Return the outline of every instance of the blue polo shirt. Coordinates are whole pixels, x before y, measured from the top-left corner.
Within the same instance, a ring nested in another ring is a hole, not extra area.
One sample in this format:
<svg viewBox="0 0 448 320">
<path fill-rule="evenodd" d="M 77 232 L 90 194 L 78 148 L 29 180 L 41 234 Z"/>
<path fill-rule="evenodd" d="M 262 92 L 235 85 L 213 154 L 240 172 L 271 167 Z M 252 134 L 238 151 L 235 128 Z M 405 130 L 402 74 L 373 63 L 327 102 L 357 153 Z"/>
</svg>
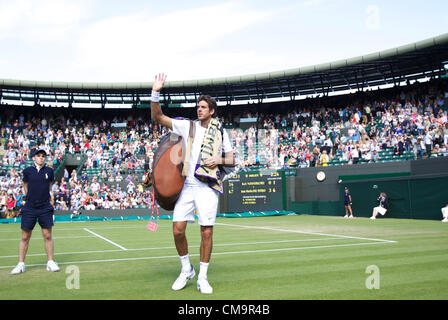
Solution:
<svg viewBox="0 0 448 320">
<path fill-rule="evenodd" d="M 349 205 L 350 205 L 350 193 L 344 193 L 344 202 L 346 206 Z"/>
<path fill-rule="evenodd" d="M 46 165 L 45 165 L 38 171 L 35 165 L 27 168 L 23 170 L 23 182 L 28 184 L 28 191 L 26 197 L 26 201 L 25 205 L 30 207 L 39 206 L 50 201 L 50 185 L 54 180 L 54 170 Z"/>
</svg>

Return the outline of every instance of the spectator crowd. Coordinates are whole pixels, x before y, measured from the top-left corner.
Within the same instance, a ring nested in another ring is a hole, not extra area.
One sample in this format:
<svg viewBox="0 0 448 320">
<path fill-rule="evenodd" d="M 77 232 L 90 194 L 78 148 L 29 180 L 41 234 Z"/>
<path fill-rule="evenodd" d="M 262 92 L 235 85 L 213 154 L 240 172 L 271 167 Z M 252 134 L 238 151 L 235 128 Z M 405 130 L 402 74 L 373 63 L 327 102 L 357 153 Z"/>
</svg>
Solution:
<svg viewBox="0 0 448 320">
<path fill-rule="evenodd" d="M 415 159 L 448 155 L 447 87 L 445 79 L 430 82 L 385 90 L 365 92 L 337 98 L 320 98 L 296 102 L 282 112 L 280 108 L 272 108 L 276 113 L 248 106 L 245 110 L 220 113 L 219 117 L 229 132 L 239 170 L 247 170 L 254 166 L 275 169 L 297 167 L 328 166 L 334 158 L 349 164 L 378 161 L 380 152 L 388 149 L 398 156 L 410 151 Z M 45 148 L 48 152 L 48 165 L 61 172 L 52 187 L 55 210 L 127 209 L 151 205 L 152 200 L 150 191 L 142 186 L 146 171 L 151 167 L 154 153 L 161 138 L 168 131 L 151 122 L 149 110 L 125 111 L 120 113 L 104 112 L 105 119 L 97 119 L 78 110 L 62 110 L 58 108 L 41 107 L 28 113 L 24 108 L 0 105 L 0 208 L 2 215 L 8 217 L 17 216 L 24 201 L 24 191 L 22 186 L 21 171 L 33 162 L 29 159 L 30 150 L 36 147 Z M 69 171 L 63 164 L 65 155 L 81 155 L 83 159 L 81 167 Z M 242 130 L 239 125 L 244 118 L 256 119 L 252 126 Z"/>
</svg>

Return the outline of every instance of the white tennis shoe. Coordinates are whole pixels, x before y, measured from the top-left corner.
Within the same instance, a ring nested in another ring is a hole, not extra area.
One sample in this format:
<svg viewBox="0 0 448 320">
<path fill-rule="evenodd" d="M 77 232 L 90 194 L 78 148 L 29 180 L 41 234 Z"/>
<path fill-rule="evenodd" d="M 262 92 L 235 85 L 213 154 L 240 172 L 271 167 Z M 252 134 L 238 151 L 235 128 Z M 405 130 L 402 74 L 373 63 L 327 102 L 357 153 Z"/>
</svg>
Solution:
<svg viewBox="0 0 448 320">
<path fill-rule="evenodd" d="M 191 268 L 189 272 L 182 271 L 172 286 L 172 290 L 173 290 L 177 291 L 182 289 L 186 286 L 187 282 L 195 276 L 195 271 L 193 266 L 191 265 L 190 264 Z"/>
<path fill-rule="evenodd" d="M 25 272 L 25 264 L 23 262 L 19 262 L 15 268 L 14 266 L 14 269 L 9 273 L 12 274 L 19 274 Z"/>
<path fill-rule="evenodd" d="M 200 277 L 202 278 L 198 278 L 197 283 L 197 289 L 203 294 L 211 294 L 213 293 L 213 289 L 208 282 L 207 278 Z"/>
<path fill-rule="evenodd" d="M 46 270 L 49 271 L 56 272 L 60 270 L 60 269 L 56 263 L 52 260 L 51 260 L 47 262 Z"/>
</svg>

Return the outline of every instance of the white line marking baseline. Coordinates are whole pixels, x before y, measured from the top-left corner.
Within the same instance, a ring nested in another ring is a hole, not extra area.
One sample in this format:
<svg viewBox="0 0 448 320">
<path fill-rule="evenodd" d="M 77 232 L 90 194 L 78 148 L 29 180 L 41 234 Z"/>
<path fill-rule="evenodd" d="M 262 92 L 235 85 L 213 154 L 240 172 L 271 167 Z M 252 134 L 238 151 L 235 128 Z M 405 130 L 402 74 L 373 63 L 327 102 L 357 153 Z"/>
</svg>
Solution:
<svg viewBox="0 0 448 320">
<path fill-rule="evenodd" d="M 339 240 L 343 240 L 340 238 L 332 238 L 320 238 L 293 240 L 264 241 L 246 242 L 225 243 L 221 244 L 214 244 L 214 247 L 234 246 L 247 245 L 271 244 L 284 243 L 301 242 L 316 241 Z M 93 250 L 89 251 L 67 252 L 57 252 L 54 254 L 55 256 L 75 254 L 81 254 L 104 253 L 117 252 L 121 252 L 124 250 L 118 250 L 115 249 L 111 250 Z M 175 246 L 164 246 L 162 247 L 138 248 L 127 248 L 127 252 L 138 251 L 160 250 L 171 249 L 175 249 Z M 4 256 L 0 256 L 0 258 L 16 258 L 19 256 L 16 254 L 14 255 Z M 27 256 L 46 256 L 46 253 L 40 253 L 38 254 L 27 254 Z M 201 245 L 190 245 L 189 248 L 199 248 Z M 94 238 L 94 236 L 91 237 Z"/>
<path fill-rule="evenodd" d="M 335 245 L 316 246 L 306 247 L 296 247 L 275 249 L 253 250 L 238 251 L 228 252 L 221 252 L 213 253 L 214 256 L 218 255 L 239 254 L 259 253 L 266 252 L 275 252 L 295 250 L 317 249 L 321 248 L 344 247 L 352 246 L 371 245 L 385 244 L 385 242 L 370 242 L 366 243 L 345 244 Z M 178 255 L 172 255 L 170 256 L 144 257 L 126 258 L 112 259 L 92 260 L 78 261 L 62 262 L 58 262 L 59 265 L 74 264 L 74 265 L 79 264 L 95 263 L 108 262 L 131 261 L 142 260 L 151 260 L 169 258 L 174 258 L 178 259 Z M 12 268 L 16 265 L 12 265 L 10 266 L 0 266 L 0 269 Z M 26 266 L 44 266 L 47 264 L 30 264 Z M 190 254 L 190 256 L 199 256 L 199 254 Z"/>
<path fill-rule="evenodd" d="M 395 243 L 398 241 L 380 239 L 376 239 L 360 237 L 331 234 L 301 231 L 297 230 L 282 229 L 267 227 L 248 226 L 222 223 L 214 223 L 217 225 L 229 226 L 236 227 L 252 229 L 259 229 L 273 231 L 296 233 L 304 234 L 319 235 L 333 237 L 337 237 L 351 239 L 366 240 L 384 242 L 391 243 Z"/>
<path fill-rule="evenodd" d="M 92 234 L 97 237 L 102 239 L 111 244 L 118 247 L 119 248 L 125 251 L 127 250 L 127 249 L 120 245 L 100 235 L 86 228 L 84 228 L 82 229 Z"/>
<path fill-rule="evenodd" d="M 268 249 L 249 250 L 225 252 L 216 252 L 212 255 L 243 254 L 270 252 L 277 252 L 295 250 L 301 250 L 325 248 L 342 247 L 395 243 L 398 241 L 359 237 L 342 235 L 311 232 L 296 230 L 267 227 L 241 225 L 222 223 L 215 223 L 218 225 L 241 228 L 266 230 L 279 232 L 304 234 L 320 236 L 325 236 L 326 238 L 303 239 L 270 241 L 265 241 L 243 242 L 233 243 L 215 244 L 214 247 L 267 244 L 300 242 L 350 239 L 374 241 L 375 242 L 367 242 L 344 244 L 335 244 L 318 246 L 296 247 Z M 121 250 L 104 250 L 90 251 L 68 252 L 56 253 L 56 255 L 67 255 L 72 254 L 121 252 L 125 251 L 129 252 L 138 251 L 168 249 L 176 249 L 172 246 L 128 249 L 86 228 L 82 228 L 87 232 L 119 248 Z M 64 262 L 58 264 L 80 264 L 106 262 L 133 261 L 138 260 L 149 260 L 169 258 L 178 258 L 178 255 L 172 255 L 168 256 L 134 257 L 109 259 L 91 260 Z M 12 256 L 0 256 L 0 258 L 8 258 L 17 257 L 17 255 Z M 46 253 L 40 254 L 29 254 L 29 256 L 42 256 Z M 46 264 L 31 264 L 27 266 L 43 266 Z M 13 266 L 0 266 L 0 269 L 15 267 Z M 191 254 L 191 256 L 199 256 L 199 254 Z M 198 246 L 190 246 L 193 247 L 200 247 Z"/>
<path fill-rule="evenodd" d="M 95 238 L 95 236 L 91 235 L 93 236 L 71 236 L 51 237 L 54 239 L 70 239 L 87 238 Z M 9 239 L 0 239 L 0 241 L 19 241 L 22 239 L 18 238 L 13 238 Z M 43 237 L 33 237 L 29 240 L 43 240 Z"/>
</svg>

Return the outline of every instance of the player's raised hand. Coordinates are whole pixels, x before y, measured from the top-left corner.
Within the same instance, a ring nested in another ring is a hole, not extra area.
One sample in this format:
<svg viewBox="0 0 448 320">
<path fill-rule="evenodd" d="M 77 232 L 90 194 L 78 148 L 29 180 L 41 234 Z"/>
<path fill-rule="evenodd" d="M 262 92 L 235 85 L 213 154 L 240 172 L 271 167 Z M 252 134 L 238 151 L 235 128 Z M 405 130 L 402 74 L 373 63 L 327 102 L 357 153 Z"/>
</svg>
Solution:
<svg viewBox="0 0 448 320">
<path fill-rule="evenodd" d="M 155 91 L 159 92 L 163 88 L 165 81 L 167 77 L 164 73 L 159 73 L 159 74 L 155 76 L 155 80 L 153 84 L 152 90 Z"/>
</svg>

